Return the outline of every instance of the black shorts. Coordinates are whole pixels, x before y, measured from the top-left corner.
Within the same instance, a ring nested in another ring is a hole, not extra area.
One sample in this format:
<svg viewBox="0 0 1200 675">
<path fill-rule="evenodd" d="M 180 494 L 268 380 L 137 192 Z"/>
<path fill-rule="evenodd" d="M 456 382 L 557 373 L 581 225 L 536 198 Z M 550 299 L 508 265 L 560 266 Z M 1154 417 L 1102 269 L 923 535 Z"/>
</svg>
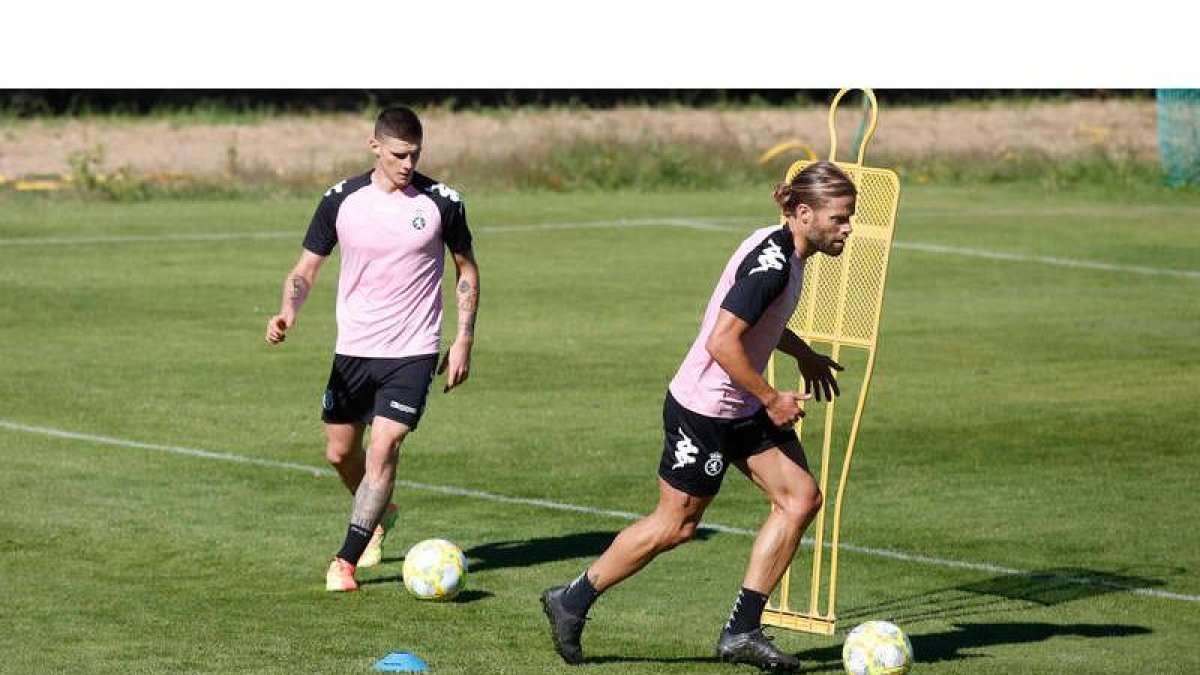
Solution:
<svg viewBox="0 0 1200 675">
<path fill-rule="evenodd" d="M 333 424 L 369 424 L 377 415 L 402 423 L 415 430 L 423 412 L 437 362 L 437 354 L 392 359 L 359 357 L 336 354 L 323 400 L 322 421 Z"/>
<path fill-rule="evenodd" d="M 731 419 L 713 418 L 696 413 L 681 406 L 668 390 L 663 411 L 664 433 L 664 447 L 658 475 L 673 487 L 690 495 L 704 497 L 717 494 L 729 465 L 777 446 L 785 455 L 807 470 L 807 461 L 797 435 L 792 428 L 781 428 L 772 423 L 764 408 L 749 417 Z"/>
</svg>

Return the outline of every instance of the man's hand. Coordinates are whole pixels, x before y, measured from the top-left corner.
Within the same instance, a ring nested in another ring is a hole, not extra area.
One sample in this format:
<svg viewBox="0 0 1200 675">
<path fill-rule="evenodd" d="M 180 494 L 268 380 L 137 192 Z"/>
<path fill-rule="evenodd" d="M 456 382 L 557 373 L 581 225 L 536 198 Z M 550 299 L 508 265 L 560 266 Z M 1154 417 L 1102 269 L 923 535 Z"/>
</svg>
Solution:
<svg viewBox="0 0 1200 675">
<path fill-rule="evenodd" d="M 841 394 L 833 370 L 840 371 L 845 370 L 842 366 L 830 358 L 809 349 L 796 359 L 804 381 L 806 394 L 815 394 L 816 400 L 821 401 L 824 394 L 824 401 L 832 401 L 834 397 Z"/>
<path fill-rule="evenodd" d="M 765 406 L 768 416 L 777 427 L 790 427 L 803 417 L 805 413 L 799 406 L 799 401 L 811 399 L 811 394 L 798 395 L 798 392 L 785 391 L 779 392 L 766 402 Z"/>
<path fill-rule="evenodd" d="M 446 373 L 447 377 L 444 392 L 445 393 L 466 381 L 469 375 L 470 366 L 471 342 L 461 339 L 455 341 L 443 358 L 438 370 L 438 374 Z"/>
<path fill-rule="evenodd" d="M 268 344 L 274 345 L 283 342 L 286 338 L 286 331 L 291 328 L 295 320 L 295 316 L 275 315 L 268 321 L 265 339 Z"/>
</svg>

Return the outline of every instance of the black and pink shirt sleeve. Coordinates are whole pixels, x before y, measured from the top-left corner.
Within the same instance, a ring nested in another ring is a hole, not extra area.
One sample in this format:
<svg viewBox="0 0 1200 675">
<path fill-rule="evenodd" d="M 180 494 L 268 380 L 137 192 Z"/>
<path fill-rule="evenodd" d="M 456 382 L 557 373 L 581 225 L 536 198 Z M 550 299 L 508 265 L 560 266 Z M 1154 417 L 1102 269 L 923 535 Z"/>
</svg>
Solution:
<svg viewBox="0 0 1200 675">
<path fill-rule="evenodd" d="M 303 243 L 304 249 L 324 257 L 329 256 L 338 242 L 337 223 L 338 212 L 345 199 L 355 191 L 370 184 L 370 172 L 365 174 L 344 180 L 329 188 L 323 195 L 313 215 Z"/>
<path fill-rule="evenodd" d="M 786 229 L 777 229 L 748 251 L 739 264 L 735 273 L 734 282 L 724 297 L 721 307 L 752 325 L 756 324 L 770 305 L 787 289 L 792 271 L 789 261 L 794 251 L 794 242 Z"/>
</svg>

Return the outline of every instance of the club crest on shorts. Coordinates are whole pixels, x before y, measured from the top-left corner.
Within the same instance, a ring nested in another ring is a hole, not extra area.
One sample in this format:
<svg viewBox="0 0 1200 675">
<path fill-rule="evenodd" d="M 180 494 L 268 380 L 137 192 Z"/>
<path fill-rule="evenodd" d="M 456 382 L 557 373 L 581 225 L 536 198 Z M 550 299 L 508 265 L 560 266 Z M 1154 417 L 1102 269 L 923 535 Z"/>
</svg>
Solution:
<svg viewBox="0 0 1200 675">
<path fill-rule="evenodd" d="M 333 389 L 327 389 L 324 393 L 322 401 L 322 405 L 324 410 L 330 410 L 333 408 L 334 400 Z"/>
<path fill-rule="evenodd" d="M 720 474 L 724 467 L 722 454 L 719 452 L 712 452 L 704 465 L 704 470 L 707 475 L 715 477 Z"/>
<path fill-rule="evenodd" d="M 416 230 L 421 230 L 425 228 L 427 224 L 426 220 L 421 212 L 418 212 L 413 219 L 411 223 L 413 228 Z"/>
</svg>

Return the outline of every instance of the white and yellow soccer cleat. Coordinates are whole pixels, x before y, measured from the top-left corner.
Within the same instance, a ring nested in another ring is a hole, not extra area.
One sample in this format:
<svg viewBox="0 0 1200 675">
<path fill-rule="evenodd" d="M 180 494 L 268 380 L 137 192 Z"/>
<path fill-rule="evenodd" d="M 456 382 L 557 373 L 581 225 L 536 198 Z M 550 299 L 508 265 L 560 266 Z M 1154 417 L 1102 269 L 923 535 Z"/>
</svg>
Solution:
<svg viewBox="0 0 1200 675">
<path fill-rule="evenodd" d="M 388 505 L 379 525 L 377 525 L 369 542 L 358 562 L 357 567 L 371 567 L 382 563 L 383 553 L 382 546 L 387 535 L 396 523 L 398 515 L 398 507 L 393 503 Z"/>
<path fill-rule="evenodd" d="M 346 592 L 358 590 L 358 585 L 354 577 L 356 566 L 340 558 L 335 557 L 328 568 L 326 580 L 326 590 L 333 592 Z"/>
</svg>

